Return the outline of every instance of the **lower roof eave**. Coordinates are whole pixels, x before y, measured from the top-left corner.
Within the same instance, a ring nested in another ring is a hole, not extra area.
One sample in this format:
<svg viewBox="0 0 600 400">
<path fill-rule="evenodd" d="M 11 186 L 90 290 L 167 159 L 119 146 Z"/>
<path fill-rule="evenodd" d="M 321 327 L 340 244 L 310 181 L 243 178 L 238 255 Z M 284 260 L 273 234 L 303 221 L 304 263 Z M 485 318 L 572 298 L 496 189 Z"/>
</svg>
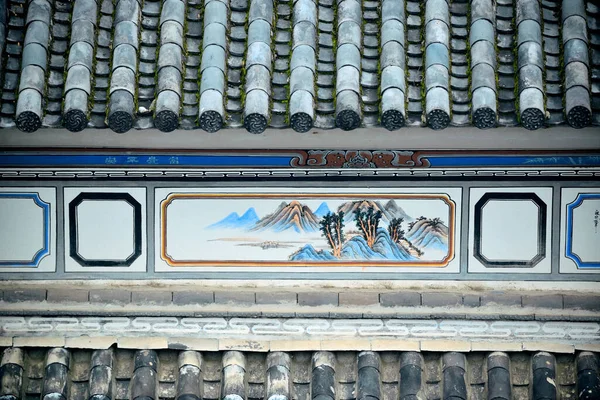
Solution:
<svg viewBox="0 0 600 400">
<path fill-rule="evenodd" d="M 304 134 L 288 129 L 270 129 L 259 135 L 250 134 L 244 129 L 225 129 L 212 134 L 199 130 L 177 130 L 167 134 L 156 129 L 132 130 L 124 134 L 119 134 L 107 129 L 87 129 L 76 134 L 65 129 L 41 129 L 32 133 L 24 133 L 15 128 L 0 130 L 0 148 L 67 148 L 78 147 L 92 149 L 111 148 L 134 149 L 168 149 L 177 150 L 198 149 L 257 150 L 272 149 L 371 149 L 470 150 L 562 150 L 600 150 L 600 127 L 590 127 L 579 130 L 564 126 L 558 126 L 534 131 L 529 131 L 521 127 L 499 127 L 494 129 L 484 130 L 472 127 L 454 127 L 440 131 L 419 127 L 408 127 L 395 131 L 389 131 L 381 127 L 361 128 L 350 131 L 345 131 L 338 129 L 326 130 L 314 129 Z"/>
</svg>

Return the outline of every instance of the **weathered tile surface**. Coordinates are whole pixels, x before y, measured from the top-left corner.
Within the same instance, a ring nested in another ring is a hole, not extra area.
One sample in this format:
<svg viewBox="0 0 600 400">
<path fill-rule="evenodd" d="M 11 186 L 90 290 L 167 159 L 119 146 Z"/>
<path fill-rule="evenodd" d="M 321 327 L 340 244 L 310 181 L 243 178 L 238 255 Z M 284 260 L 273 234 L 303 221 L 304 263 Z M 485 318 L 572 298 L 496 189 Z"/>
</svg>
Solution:
<svg viewBox="0 0 600 400">
<path fill-rule="evenodd" d="M 223 351 L 202 352 L 190 350 L 136 350 L 112 349 L 95 351 L 57 348 L 9 348 L 4 350 L 0 367 L 2 382 L 0 397 L 19 398 L 23 392 L 30 398 L 82 398 L 149 399 L 292 398 L 349 399 L 363 398 L 386 399 L 440 398 L 485 399 L 542 398 L 561 398 L 570 393 L 573 398 L 598 399 L 598 354 L 585 351 L 572 356 L 542 352 L 475 352 L 471 353 L 412 351 L 289 351 L 257 352 Z"/>
<path fill-rule="evenodd" d="M 71 3 L 55 0 L 9 0 L 6 14 L 0 14 L 0 43 L 3 71 L 0 104 L 0 126 L 34 131 L 41 127 L 64 127 L 75 132 L 89 127 L 106 128 L 122 133 L 130 129 L 190 129 L 210 132 L 242 126 L 253 133 L 286 128 L 305 133 L 314 128 L 351 130 L 361 127 L 381 126 L 389 130 L 422 125 L 437 129 L 472 125 L 482 129 L 520 125 L 530 130 L 567 123 L 576 129 L 600 122 L 600 10 L 592 0 L 414 1 L 300 0 L 296 1 L 200 0 L 77 0 Z"/>
</svg>

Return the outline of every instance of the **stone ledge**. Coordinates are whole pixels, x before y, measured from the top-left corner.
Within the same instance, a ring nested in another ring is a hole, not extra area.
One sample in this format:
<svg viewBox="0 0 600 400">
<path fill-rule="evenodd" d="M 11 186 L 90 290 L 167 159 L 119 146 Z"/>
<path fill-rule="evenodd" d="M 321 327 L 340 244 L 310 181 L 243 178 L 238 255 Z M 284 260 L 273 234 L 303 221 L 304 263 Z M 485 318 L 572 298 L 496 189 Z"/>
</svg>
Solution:
<svg viewBox="0 0 600 400">
<path fill-rule="evenodd" d="M 117 304 L 91 305 L 87 303 L 68 304 L 58 303 L 49 303 L 45 302 L 0 303 L 0 316 L 58 316 L 67 317 L 74 316 L 85 317 L 114 316 L 137 317 L 194 317 L 205 318 L 210 317 L 233 318 L 312 318 L 343 319 L 370 319 L 374 318 L 387 319 L 446 319 L 532 321 L 559 321 L 600 322 L 600 312 L 574 309 L 541 309 L 510 306 L 492 306 L 470 307 L 463 306 L 447 307 L 430 307 L 418 306 L 414 307 L 348 306 L 302 306 L 285 304 L 257 305 L 245 306 L 229 304 L 214 304 L 199 306 L 185 306 L 170 304 Z"/>
<path fill-rule="evenodd" d="M 540 319 L 581 320 L 587 318 L 597 320 L 600 316 L 600 295 L 587 295 L 528 292 L 521 293 L 489 291 L 464 293 L 433 291 L 407 291 L 397 292 L 386 290 L 378 292 L 357 291 L 353 293 L 336 290 L 306 291 L 266 291 L 242 290 L 235 292 L 202 290 L 197 292 L 186 290 L 171 291 L 163 290 L 128 290 L 121 288 L 89 289 L 62 287 L 58 285 L 47 290 L 27 286 L 4 291 L 1 303 L 2 314 L 9 315 L 49 314 L 106 315 L 116 314 L 132 316 L 157 315 L 252 317 L 269 316 L 312 318 L 316 317 L 343 318 L 393 317 L 398 318 L 422 317 L 439 318 L 471 318 Z"/>
<path fill-rule="evenodd" d="M 306 351 L 355 351 L 370 350 L 375 351 L 460 352 L 488 352 L 493 351 L 516 352 L 525 351 L 532 352 L 545 351 L 555 353 L 572 354 L 576 351 L 600 351 L 600 343 L 580 343 L 572 344 L 563 342 L 541 341 L 474 341 L 439 339 L 416 340 L 404 339 L 367 339 L 357 338 L 313 340 L 303 340 L 289 339 L 277 340 L 227 339 L 209 339 L 203 338 L 155 336 L 151 337 L 126 337 L 102 336 L 81 338 L 49 337 L 2 337 L 3 347 L 59 347 L 83 349 L 105 349 L 115 346 L 125 349 L 163 349 L 207 351 L 211 352 L 233 350 L 248 352 L 264 352 L 283 351 L 287 352 Z"/>
</svg>

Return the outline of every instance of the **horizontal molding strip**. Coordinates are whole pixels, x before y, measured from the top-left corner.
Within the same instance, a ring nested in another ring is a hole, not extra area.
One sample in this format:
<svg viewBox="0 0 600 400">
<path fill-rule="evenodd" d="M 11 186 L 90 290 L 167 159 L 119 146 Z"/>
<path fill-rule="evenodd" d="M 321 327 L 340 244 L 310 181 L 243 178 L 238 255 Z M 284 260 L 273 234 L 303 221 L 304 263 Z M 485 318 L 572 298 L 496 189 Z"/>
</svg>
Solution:
<svg viewBox="0 0 600 400">
<path fill-rule="evenodd" d="M 334 338 L 354 338 L 373 339 L 384 338 L 420 340 L 439 339 L 451 340 L 542 341 L 577 343 L 600 343 L 600 323 L 593 322 L 480 320 L 386 319 L 345 319 L 292 318 L 288 319 L 266 318 L 229 318 L 127 317 L 36 317 L 2 316 L 0 320 L 0 337 L 43 337 L 48 336 L 77 337 L 82 335 L 95 336 L 131 336 L 146 337 L 157 336 L 180 337 L 198 337 L 208 339 L 233 338 L 251 340 L 274 340 L 278 339 L 323 340 Z"/>
</svg>

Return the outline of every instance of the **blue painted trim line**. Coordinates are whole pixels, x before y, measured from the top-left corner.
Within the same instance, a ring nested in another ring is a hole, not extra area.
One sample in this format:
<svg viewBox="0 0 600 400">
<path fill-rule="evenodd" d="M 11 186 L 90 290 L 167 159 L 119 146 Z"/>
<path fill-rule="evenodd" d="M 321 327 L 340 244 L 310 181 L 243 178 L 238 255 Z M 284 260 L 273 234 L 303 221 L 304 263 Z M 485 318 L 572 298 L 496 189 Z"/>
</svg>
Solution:
<svg viewBox="0 0 600 400">
<path fill-rule="evenodd" d="M 566 246 L 565 253 L 566 257 L 574 261 L 578 269 L 593 269 L 600 268 L 600 261 L 586 262 L 582 261 L 580 257 L 575 253 L 573 251 L 573 211 L 582 204 L 585 199 L 600 199 L 600 193 L 592 193 L 582 194 L 580 193 L 574 201 L 567 205 L 566 228 Z"/>
<path fill-rule="evenodd" d="M 42 259 L 46 256 L 50 254 L 50 204 L 45 202 L 40 198 L 38 193 L 12 193 L 2 192 L 0 194 L 0 198 L 32 199 L 36 205 L 43 209 L 44 217 L 44 246 L 38 251 L 37 251 L 32 260 L 24 261 L 16 261 L 12 260 L 8 261 L 0 261 L 0 266 L 23 267 L 38 267 Z"/>
<path fill-rule="evenodd" d="M 542 167 L 562 166 L 583 167 L 589 167 L 600 166 L 600 156 L 596 155 L 558 156 L 547 155 L 541 156 L 492 156 L 464 156 L 458 157 L 436 156 L 426 156 L 432 167 L 486 167 L 509 166 Z"/>
<path fill-rule="evenodd" d="M 51 154 L 29 154 L 10 152 L 0 152 L 0 166 L 12 167 L 21 166 L 36 167 L 90 167 L 94 166 L 117 167 L 214 167 L 284 168 L 290 167 L 295 156 L 292 152 L 285 154 L 217 154 L 213 155 L 207 154 L 192 155 L 188 154 Z M 433 153 L 422 156 L 429 161 L 431 167 L 441 168 L 464 167 L 559 167 L 563 166 L 572 167 L 600 167 L 600 156 L 596 154 L 567 156 L 543 155 L 437 155 Z"/>
<path fill-rule="evenodd" d="M 191 167 L 290 167 L 291 156 L 247 155 L 190 155 L 172 154 L 168 155 L 148 154 L 118 155 L 73 155 L 69 154 L 59 155 L 50 155 L 40 154 L 28 155 L 0 154 L 0 166 L 53 166 L 60 167 L 83 166 L 101 166 L 150 167 L 163 166 L 176 167 L 180 166 Z"/>
</svg>

